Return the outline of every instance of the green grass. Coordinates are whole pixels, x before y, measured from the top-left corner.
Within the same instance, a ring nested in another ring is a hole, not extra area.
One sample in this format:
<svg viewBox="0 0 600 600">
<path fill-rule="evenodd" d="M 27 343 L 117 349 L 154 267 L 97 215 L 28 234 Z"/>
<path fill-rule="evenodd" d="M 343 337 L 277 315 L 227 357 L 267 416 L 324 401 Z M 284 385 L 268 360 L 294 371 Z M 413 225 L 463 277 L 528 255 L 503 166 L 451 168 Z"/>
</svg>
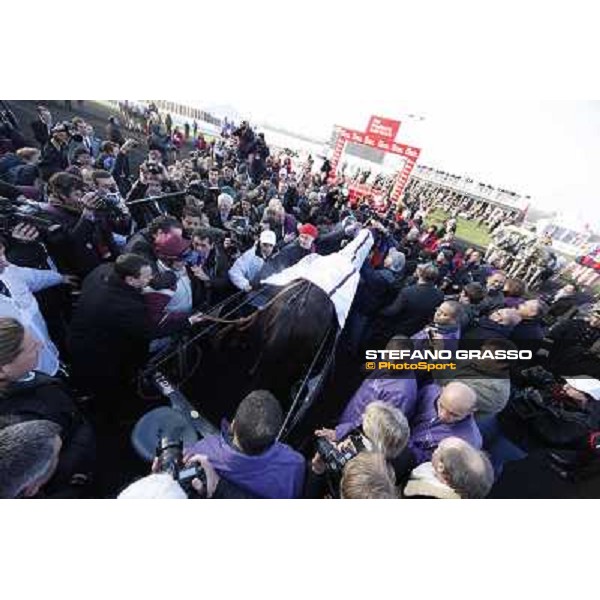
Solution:
<svg viewBox="0 0 600 600">
<path fill-rule="evenodd" d="M 486 248 L 490 241 L 490 236 L 486 226 L 481 226 L 472 221 L 458 217 L 456 236 L 459 240 L 463 241 L 468 245 L 473 245 Z M 429 215 L 426 220 L 426 225 L 435 225 L 439 227 L 443 225 L 450 217 L 449 213 L 436 208 Z"/>
</svg>

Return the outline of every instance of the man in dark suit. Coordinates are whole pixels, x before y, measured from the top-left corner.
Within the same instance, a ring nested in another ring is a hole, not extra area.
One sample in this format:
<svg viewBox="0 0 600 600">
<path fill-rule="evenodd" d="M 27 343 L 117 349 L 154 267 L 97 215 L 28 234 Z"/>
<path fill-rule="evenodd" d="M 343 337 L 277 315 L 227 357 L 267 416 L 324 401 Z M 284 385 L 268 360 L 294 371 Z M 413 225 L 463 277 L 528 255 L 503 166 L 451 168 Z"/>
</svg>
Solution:
<svg viewBox="0 0 600 600">
<path fill-rule="evenodd" d="M 37 118 L 30 123 L 36 140 L 42 149 L 50 138 L 50 134 L 51 114 L 45 106 L 39 105 L 37 108 Z"/>
<path fill-rule="evenodd" d="M 423 264 L 416 268 L 417 279 L 416 284 L 403 288 L 392 303 L 383 309 L 380 314 L 385 320 L 386 329 L 391 333 L 389 337 L 398 334 L 412 336 L 430 322 L 436 309 L 444 301 L 444 295 L 435 285 L 439 275 L 438 270 L 433 264 Z"/>
</svg>

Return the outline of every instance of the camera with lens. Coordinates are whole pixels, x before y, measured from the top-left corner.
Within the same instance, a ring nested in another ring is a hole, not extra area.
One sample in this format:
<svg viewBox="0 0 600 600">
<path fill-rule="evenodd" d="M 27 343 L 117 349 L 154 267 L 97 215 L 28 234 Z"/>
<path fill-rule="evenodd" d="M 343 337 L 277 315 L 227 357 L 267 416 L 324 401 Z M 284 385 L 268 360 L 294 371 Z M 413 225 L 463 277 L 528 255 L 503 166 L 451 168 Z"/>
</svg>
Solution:
<svg viewBox="0 0 600 600">
<path fill-rule="evenodd" d="M 146 162 L 145 165 L 146 172 L 153 175 L 158 175 L 162 174 L 162 170 L 158 164 L 159 163 L 150 162 Z"/>
<path fill-rule="evenodd" d="M 0 196 L 0 233 L 9 236 L 14 228 L 19 224 L 24 223 L 35 227 L 42 234 L 52 233 L 62 227 L 61 223 L 52 219 L 52 217 L 37 206 L 36 203 L 30 201 L 10 200 Z"/>
<path fill-rule="evenodd" d="M 194 464 L 188 467 L 183 463 L 183 440 L 172 439 L 165 436 L 159 436 L 156 450 L 156 454 L 159 472 L 168 473 L 176 480 L 188 496 L 192 496 L 196 494 L 191 482 L 196 478 L 206 484 L 206 475 L 202 467 L 198 464 Z"/>
<path fill-rule="evenodd" d="M 115 218 L 121 217 L 123 213 L 122 204 L 122 198 L 119 192 L 103 191 L 98 191 L 96 197 L 98 201 L 97 211 L 106 214 Z"/>
<path fill-rule="evenodd" d="M 357 450 L 348 448 L 341 450 L 335 445 L 327 439 L 323 437 L 316 437 L 316 449 L 326 467 L 328 473 L 337 475 L 341 475 L 343 469 L 347 462 L 356 456 Z"/>
<path fill-rule="evenodd" d="M 234 216 L 228 224 L 227 229 L 234 232 L 239 236 L 243 236 L 249 230 L 250 226 L 248 217 L 238 216 Z"/>
<path fill-rule="evenodd" d="M 538 365 L 521 370 L 520 376 L 524 383 L 535 388 L 541 388 L 548 387 L 556 383 L 557 379 L 553 374 L 539 365 Z"/>
</svg>

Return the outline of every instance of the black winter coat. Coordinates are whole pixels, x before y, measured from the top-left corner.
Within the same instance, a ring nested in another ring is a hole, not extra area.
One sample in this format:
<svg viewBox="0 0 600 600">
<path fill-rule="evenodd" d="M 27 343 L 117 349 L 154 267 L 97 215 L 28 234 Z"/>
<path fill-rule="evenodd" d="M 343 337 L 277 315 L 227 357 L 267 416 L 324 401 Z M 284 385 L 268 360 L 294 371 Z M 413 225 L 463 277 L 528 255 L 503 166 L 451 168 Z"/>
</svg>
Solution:
<svg viewBox="0 0 600 600">
<path fill-rule="evenodd" d="M 42 177 L 46 182 L 50 179 L 52 175 L 58 172 L 63 171 L 69 166 L 68 157 L 68 145 L 61 146 L 54 143 L 52 139 L 51 139 L 43 148 L 40 162 L 38 166 Z"/>
<path fill-rule="evenodd" d="M 142 292 L 128 285 L 115 275 L 113 264 L 106 264 L 98 267 L 85 279 L 80 299 L 73 316 L 69 339 L 69 344 L 72 355 L 72 369 L 74 377 L 85 383 L 85 378 L 128 381 L 146 360 L 150 339 L 163 336 L 187 328 L 188 321 L 168 323 L 158 329 L 152 326 Z"/>
<path fill-rule="evenodd" d="M 63 486 L 68 483 L 73 474 L 93 471 L 95 460 L 95 437 L 92 429 L 77 408 L 73 400 L 61 381 L 41 373 L 35 373 L 35 378 L 31 381 L 11 383 L 0 396 L 0 418 L 10 419 L 11 422 L 23 422 L 35 420 L 47 420 L 58 424 L 61 428 L 60 436 L 63 444 L 60 452 L 58 468 L 49 487 Z"/>
<path fill-rule="evenodd" d="M 430 322 L 436 309 L 444 301 L 444 294 L 431 283 L 417 284 L 402 289 L 395 300 L 380 313 L 393 322 L 393 333 L 412 336 Z"/>
</svg>

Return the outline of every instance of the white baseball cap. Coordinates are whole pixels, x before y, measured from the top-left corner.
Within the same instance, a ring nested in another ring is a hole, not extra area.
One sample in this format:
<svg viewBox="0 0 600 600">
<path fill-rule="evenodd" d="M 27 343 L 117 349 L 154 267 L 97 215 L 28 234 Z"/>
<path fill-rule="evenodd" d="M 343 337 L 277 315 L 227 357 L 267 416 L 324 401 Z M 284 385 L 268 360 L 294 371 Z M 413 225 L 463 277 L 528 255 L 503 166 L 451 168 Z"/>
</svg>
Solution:
<svg viewBox="0 0 600 600">
<path fill-rule="evenodd" d="M 261 245 L 262 243 L 274 245 L 276 244 L 276 237 L 275 232 L 274 232 L 270 230 L 266 230 L 261 232 L 260 237 L 260 241 Z"/>
<path fill-rule="evenodd" d="M 579 391 L 589 395 L 595 400 L 600 400 L 600 381 L 596 379 L 590 378 L 583 376 L 576 376 L 572 378 L 565 378 L 566 383 Z"/>
</svg>

